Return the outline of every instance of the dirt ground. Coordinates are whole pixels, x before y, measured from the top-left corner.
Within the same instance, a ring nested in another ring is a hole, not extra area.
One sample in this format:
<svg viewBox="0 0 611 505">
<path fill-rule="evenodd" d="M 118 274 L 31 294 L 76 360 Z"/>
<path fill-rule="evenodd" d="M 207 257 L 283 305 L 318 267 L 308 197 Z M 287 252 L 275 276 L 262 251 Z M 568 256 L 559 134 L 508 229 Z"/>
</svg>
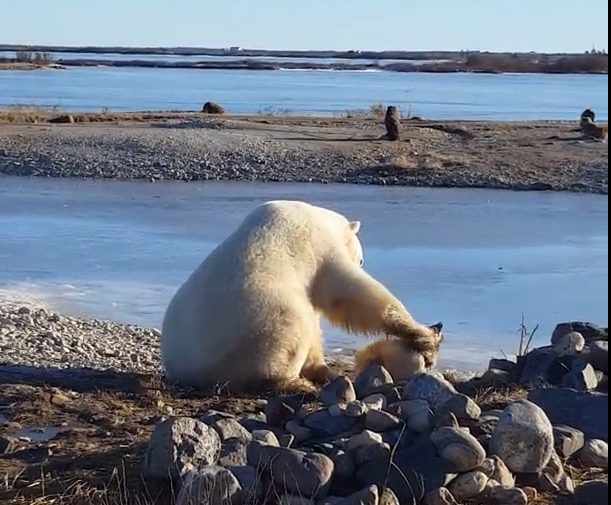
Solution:
<svg viewBox="0 0 611 505">
<path fill-rule="evenodd" d="M 467 187 L 524 190 L 553 190 L 608 194 L 608 143 L 583 139 L 577 122 L 491 122 L 402 120 L 402 141 L 392 142 L 379 139 L 384 133 L 383 118 L 358 112 L 346 114 L 353 117 L 317 118 L 282 116 L 233 116 L 213 117 L 195 113 L 72 114 L 71 124 L 49 124 L 58 114 L 38 111 L 0 110 L 0 172 L 15 175 L 203 180 L 243 180 L 305 182 L 333 182 L 440 187 Z M 195 153 L 203 160 L 199 166 L 182 160 L 193 159 Z M 100 157 L 113 160 L 112 164 L 105 163 Z"/>
</svg>

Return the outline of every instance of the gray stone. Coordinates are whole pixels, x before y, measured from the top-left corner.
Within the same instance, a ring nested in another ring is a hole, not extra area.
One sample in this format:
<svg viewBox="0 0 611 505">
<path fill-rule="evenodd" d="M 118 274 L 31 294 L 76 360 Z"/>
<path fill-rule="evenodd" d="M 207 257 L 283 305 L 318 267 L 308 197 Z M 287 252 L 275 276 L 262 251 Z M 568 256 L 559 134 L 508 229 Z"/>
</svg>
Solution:
<svg viewBox="0 0 611 505">
<path fill-rule="evenodd" d="M 354 386 L 350 379 L 344 376 L 340 376 L 323 387 L 320 393 L 320 399 L 323 404 L 328 407 L 337 404 L 347 404 L 356 400 L 356 394 Z"/>
<path fill-rule="evenodd" d="M 609 356 L 608 347 L 608 341 L 595 340 L 589 344 L 590 350 L 590 357 L 591 363 L 595 369 L 608 373 Z"/>
<path fill-rule="evenodd" d="M 238 480 L 231 471 L 222 467 L 209 466 L 189 472 L 185 477 L 179 494 L 176 501 L 176 505 L 198 505 L 204 503 L 207 505 L 241 505 L 243 500 L 243 490 Z"/>
<path fill-rule="evenodd" d="M 516 372 L 518 367 L 516 363 L 506 359 L 502 359 L 494 358 L 490 360 L 488 370 L 496 370 L 506 372 L 512 374 Z"/>
<path fill-rule="evenodd" d="M 372 485 L 347 497 L 338 504 L 341 505 L 379 505 L 379 493 L 377 485 Z"/>
<path fill-rule="evenodd" d="M 539 481 L 536 487 L 540 490 L 546 492 L 561 492 L 571 494 L 574 489 L 572 481 L 566 473 L 563 462 L 555 450 L 554 450 L 548 463 L 539 476 Z"/>
<path fill-rule="evenodd" d="M 447 413 L 451 413 L 455 415 L 458 420 L 477 420 L 481 415 L 481 408 L 472 399 L 461 393 L 454 395 L 439 408 L 438 415 L 442 416 Z"/>
<path fill-rule="evenodd" d="M 486 452 L 476 438 L 460 428 L 443 427 L 434 431 L 431 437 L 432 442 L 436 448 L 440 456 L 447 464 L 447 469 L 451 472 L 461 473 L 471 471 L 482 465 L 486 457 Z"/>
<path fill-rule="evenodd" d="M 380 433 L 393 430 L 401 426 L 402 422 L 399 418 L 387 412 L 376 410 L 371 410 L 366 414 L 365 421 L 365 426 L 367 430 L 369 430 Z"/>
<path fill-rule="evenodd" d="M 574 498 L 575 505 L 607 505 L 609 501 L 608 482 L 602 481 L 590 481 L 582 484 L 576 488 Z"/>
<path fill-rule="evenodd" d="M 584 350 L 586 343 L 585 339 L 581 333 L 577 332 L 570 332 L 559 338 L 553 343 L 553 349 L 556 355 L 560 357 L 571 356 L 577 356 Z"/>
<path fill-rule="evenodd" d="M 264 497 L 265 491 L 265 483 L 262 476 L 254 467 L 246 466 L 231 466 L 226 468 L 233 473 L 242 488 L 244 497 L 247 503 L 251 503 Z"/>
<path fill-rule="evenodd" d="M 491 453 L 499 456 L 507 465 L 511 471 L 519 473 L 533 473 L 540 472 L 550 460 L 554 446 L 553 428 L 544 411 L 533 403 L 526 401 L 519 401 L 507 407 L 502 414 L 491 441 Z"/>
<path fill-rule="evenodd" d="M 333 473 L 334 465 L 331 459 L 321 454 L 309 453 L 280 447 L 280 448 L 264 445 L 253 441 L 249 446 L 248 453 L 248 462 L 250 466 L 268 471 L 271 476 L 272 483 L 277 489 L 281 489 L 291 494 L 298 494 L 307 498 L 313 498 L 325 496 L 328 491 Z"/>
<path fill-rule="evenodd" d="M 562 425 L 557 425 L 553 427 L 554 431 L 555 449 L 560 456 L 565 459 L 568 459 L 583 448 L 585 443 L 585 436 L 580 430 Z"/>
<path fill-rule="evenodd" d="M 513 475 L 502 460 L 502 459 L 497 456 L 492 456 L 494 463 L 494 470 L 491 476 L 490 475 L 491 479 L 497 482 L 502 486 L 506 488 L 510 488 L 515 486 L 515 479 Z"/>
<path fill-rule="evenodd" d="M 381 365 L 376 364 L 371 366 L 359 374 L 356 379 L 354 384 L 356 391 L 357 397 L 361 399 L 375 393 L 379 392 L 389 385 L 393 384 L 393 379 L 389 372 Z"/>
<path fill-rule="evenodd" d="M 240 416 L 237 420 L 247 431 L 251 432 L 263 430 L 268 430 L 269 427 L 267 421 L 265 413 L 261 413 L 255 414 L 247 414 Z"/>
<path fill-rule="evenodd" d="M 346 405 L 345 414 L 350 417 L 359 418 L 363 416 L 367 413 L 368 409 L 366 405 L 361 401 L 357 400 Z"/>
<path fill-rule="evenodd" d="M 564 377 L 562 381 L 562 386 L 580 391 L 591 391 L 596 389 L 598 385 L 598 379 L 594 369 L 590 363 L 581 363 L 575 365 L 573 369 L 566 375 Z"/>
<path fill-rule="evenodd" d="M 233 439 L 238 439 L 246 443 L 250 442 L 252 440 L 252 436 L 237 420 L 229 418 L 222 418 L 208 424 L 217 431 L 222 441 Z"/>
<path fill-rule="evenodd" d="M 407 422 L 411 416 L 418 415 L 422 412 L 426 412 L 432 416 L 432 411 L 428 402 L 424 400 L 409 400 L 407 401 L 402 401 L 394 403 L 388 406 L 387 410 Z"/>
<path fill-rule="evenodd" d="M 278 505 L 316 505 L 315 501 L 311 499 L 305 498 L 301 496 L 290 494 L 283 494 L 280 498 Z"/>
<path fill-rule="evenodd" d="M 387 404 L 387 400 L 385 396 L 380 393 L 376 393 L 363 398 L 362 402 L 364 403 L 368 410 L 382 410 L 386 408 Z"/>
<path fill-rule="evenodd" d="M 506 488 L 502 486 L 496 486 L 491 489 L 488 499 L 488 503 L 491 505 L 528 505 L 529 501 L 527 495 L 522 489 L 516 488 Z"/>
<path fill-rule="evenodd" d="M 552 345 L 554 343 L 568 333 L 573 332 L 580 332 L 588 344 L 594 340 L 608 340 L 608 329 L 601 328 L 591 323 L 583 322 L 567 322 L 558 324 L 555 329 L 552 336 Z"/>
<path fill-rule="evenodd" d="M 502 370 L 492 369 L 485 372 L 479 380 L 480 387 L 496 387 L 509 385 L 512 381 L 516 380 L 516 372 L 509 372 Z"/>
<path fill-rule="evenodd" d="M 581 464 L 587 468 L 595 468 L 608 469 L 608 443 L 602 440 L 594 439 L 590 439 L 585 444 L 582 450 L 577 455 L 578 458 Z"/>
<path fill-rule="evenodd" d="M 397 496 L 392 490 L 388 488 L 384 488 L 380 497 L 379 501 L 379 505 L 401 505 Z"/>
<path fill-rule="evenodd" d="M 278 396 L 270 399 L 266 406 L 266 417 L 268 425 L 275 427 L 282 427 L 288 421 L 294 418 L 302 406 L 303 400 L 301 397 L 291 396 Z"/>
<path fill-rule="evenodd" d="M 293 447 L 296 441 L 295 436 L 289 433 L 284 433 L 286 434 L 282 434 L 279 438 L 280 447 L 289 448 Z"/>
<path fill-rule="evenodd" d="M 333 479 L 334 485 L 347 486 L 354 484 L 354 479 L 356 468 L 354 460 L 351 454 L 333 445 L 332 448 L 324 453 L 334 462 L 334 470 Z"/>
<path fill-rule="evenodd" d="M 335 436 L 344 433 L 349 432 L 354 429 L 359 419 L 347 416 L 332 416 L 327 410 L 321 410 L 306 417 L 303 421 L 303 425 L 313 431 L 314 436 L 326 437 L 329 436 Z"/>
<path fill-rule="evenodd" d="M 252 432 L 252 439 L 272 446 L 280 446 L 280 443 L 275 433 L 270 430 L 256 430 Z"/>
<path fill-rule="evenodd" d="M 247 451 L 248 443 L 236 438 L 232 438 L 222 443 L 220 456 L 219 459 L 218 464 L 223 467 L 232 466 L 245 466 L 247 463 Z"/>
<path fill-rule="evenodd" d="M 221 450 L 221 439 L 215 430 L 199 420 L 185 417 L 177 417 L 157 424 L 151 438 L 144 458 L 143 473 L 148 478 L 159 479 L 176 478 L 194 469 L 216 464 Z"/>
<path fill-rule="evenodd" d="M 473 471 L 457 476 L 447 487 L 458 502 L 463 502 L 478 497 L 484 491 L 489 480 L 488 476 L 484 473 L 480 471 Z"/>
<path fill-rule="evenodd" d="M 372 445 L 383 444 L 383 439 L 381 435 L 372 431 L 366 430 L 358 434 L 351 436 L 348 442 L 347 447 L 349 451 L 354 451 L 362 447 L 366 447 Z"/>
<path fill-rule="evenodd" d="M 445 403 L 453 397 L 457 392 L 453 386 L 439 374 L 432 372 L 424 374 L 420 374 L 409 381 L 404 388 L 403 397 L 404 400 L 425 400 L 435 412 Z"/>
<path fill-rule="evenodd" d="M 584 433 L 586 437 L 608 441 L 608 395 L 604 394 L 581 392 L 572 390 L 553 388 L 543 388 L 532 391 L 529 395 L 529 400 L 540 406 L 554 424 L 566 425 L 578 429 Z"/>
<path fill-rule="evenodd" d="M 559 358 L 554 351 L 552 347 L 543 347 L 531 351 L 528 355 L 523 358 L 524 364 L 520 377 L 520 383 L 528 385 L 535 385 L 546 384 L 559 385 L 570 368 L 570 361 L 564 361 L 572 358 Z"/>
<path fill-rule="evenodd" d="M 367 445 L 362 445 L 358 447 L 350 452 L 357 467 L 358 468 L 371 461 L 385 461 L 390 458 L 391 453 L 391 449 L 389 445 L 385 443 L 374 443 Z"/>
<path fill-rule="evenodd" d="M 231 414 L 230 414 L 212 409 L 210 409 L 199 415 L 199 420 L 203 422 L 208 425 L 211 425 L 217 421 L 223 419 L 234 419 L 235 417 Z"/>
<path fill-rule="evenodd" d="M 424 505 L 458 505 L 458 503 L 455 499 L 451 492 L 445 487 L 441 487 L 427 493 L 424 500 Z"/>
<path fill-rule="evenodd" d="M 297 420 L 291 420 L 286 423 L 285 428 L 288 432 L 294 436 L 297 444 L 301 444 L 314 438 L 313 434 L 313 430 L 301 425 Z"/>
</svg>

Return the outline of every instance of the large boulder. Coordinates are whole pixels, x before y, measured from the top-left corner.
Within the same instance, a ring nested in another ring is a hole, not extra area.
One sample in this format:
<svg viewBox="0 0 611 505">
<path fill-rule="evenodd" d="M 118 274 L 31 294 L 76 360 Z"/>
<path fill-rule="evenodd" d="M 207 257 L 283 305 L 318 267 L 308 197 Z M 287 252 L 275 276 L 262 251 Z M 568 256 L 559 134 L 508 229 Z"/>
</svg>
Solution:
<svg viewBox="0 0 611 505">
<path fill-rule="evenodd" d="M 608 441 L 608 395 L 604 394 L 583 392 L 568 389 L 550 388 L 543 388 L 532 391 L 529 395 L 529 400 L 541 407 L 554 424 L 566 425 L 578 429 L 584 433 L 587 438 L 600 439 Z"/>
<path fill-rule="evenodd" d="M 573 332 L 578 332 L 583 336 L 588 344 L 595 340 L 608 340 L 608 328 L 602 328 L 594 324 L 585 322 L 565 322 L 557 325 L 552 336 L 552 344 L 554 344 L 567 334 Z"/>
<path fill-rule="evenodd" d="M 177 478 L 192 470 L 206 466 L 214 465 L 218 460 L 221 450 L 221 439 L 215 430 L 199 420 L 186 417 L 177 417 L 157 424 L 151 438 L 144 458 L 143 471 L 145 477 L 157 479 Z"/>
<path fill-rule="evenodd" d="M 507 465 L 510 470 L 517 473 L 538 473 L 548 464 L 554 449 L 554 440 L 553 427 L 544 411 L 532 402 L 526 401 L 519 401 L 507 407 L 501 415 L 499 421 L 490 441 L 490 449 L 492 453 L 498 455 Z"/>
</svg>

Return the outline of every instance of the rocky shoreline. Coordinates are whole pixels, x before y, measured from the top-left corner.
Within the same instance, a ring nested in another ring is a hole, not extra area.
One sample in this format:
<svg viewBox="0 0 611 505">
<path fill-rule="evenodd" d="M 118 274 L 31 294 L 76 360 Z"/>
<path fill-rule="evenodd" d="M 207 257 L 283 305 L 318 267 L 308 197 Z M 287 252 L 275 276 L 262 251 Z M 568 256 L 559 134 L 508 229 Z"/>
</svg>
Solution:
<svg viewBox="0 0 611 505">
<path fill-rule="evenodd" d="M 182 505 L 268 504 L 377 505 L 535 504 L 600 505 L 608 503 L 608 330 L 586 323 L 561 323 L 551 337 L 550 346 L 530 351 L 516 361 L 494 359 L 484 376 L 459 381 L 434 371 L 397 383 L 379 364 L 354 377 L 350 363 L 334 364 L 341 377 L 323 388 L 317 397 L 266 395 L 251 397 L 235 396 L 222 388 L 204 395 L 164 385 L 159 364 L 159 336 L 157 330 L 64 316 L 39 308 L 2 303 L 0 313 L 0 479 L 13 484 L 0 488 L 1 503 L 108 504 L 145 505 L 175 503 Z M 42 466 L 49 475 L 44 482 L 39 479 Z M 79 483 L 66 493 L 67 481 Z"/>
<path fill-rule="evenodd" d="M 340 183 L 387 185 L 569 191 L 608 194 L 608 151 L 606 143 L 583 139 L 576 124 L 559 122 L 521 123 L 439 122 L 403 119 L 401 142 L 382 141 L 383 121 L 357 111 L 344 118 L 302 118 L 283 116 L 224 117 L 214 118 L 197 113 L 77 114 L 67 116 L 70 124 L 49 124 L 52 117 L 49 113 L 8 111 L 0 114 L 0 174 L 27 176 L 109 178 L 125 180 L 236 181 Z"/>
</svg>

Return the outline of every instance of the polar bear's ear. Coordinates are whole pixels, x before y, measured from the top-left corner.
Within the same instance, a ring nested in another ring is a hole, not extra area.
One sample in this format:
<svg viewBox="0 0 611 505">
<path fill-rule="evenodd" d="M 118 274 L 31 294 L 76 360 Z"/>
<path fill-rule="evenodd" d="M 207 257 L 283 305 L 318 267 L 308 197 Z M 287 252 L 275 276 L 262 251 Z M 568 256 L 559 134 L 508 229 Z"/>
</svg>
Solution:
<svg viewBox="0 0 611 505">
<path fill-rule="evenodd" d="M 361 226 L 361 222 L 359 221 L 353 221 L 349 223 L 350 229 L 355 235 L 359 233 Z"/>
</svg>

